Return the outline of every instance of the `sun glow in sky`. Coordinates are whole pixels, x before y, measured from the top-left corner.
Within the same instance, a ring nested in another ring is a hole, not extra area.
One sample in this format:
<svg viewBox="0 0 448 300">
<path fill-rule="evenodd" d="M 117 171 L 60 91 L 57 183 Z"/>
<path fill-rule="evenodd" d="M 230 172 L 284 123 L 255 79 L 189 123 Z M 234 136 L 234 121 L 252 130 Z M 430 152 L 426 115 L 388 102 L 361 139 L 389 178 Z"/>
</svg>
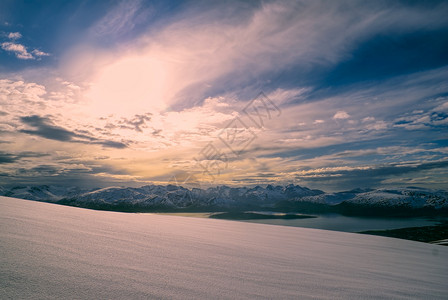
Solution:
<svg viewBox="0 0 448 300">
<path fill-rule="evenodd" d="M 448 54 L 448 3 L 444 1 L 414 2 L 410 1 L 231 1 L 220 3 L 193 1 L 7 1 L 0 3 L 0 181 L 1 185 L 48 184 L 89 186 L 167 184 L 176 175 L 201 185 L 297 184 L 329 191 L 361 187 L 410 186 L 445 188 L 448 177 Z"/>
<path fill-rule="evenodd" d="M 166 92 L 170 89 L 167 86 L 167 74 L 169 70 L 163 63 L 156 59 L 149 57 L 126 57 L 102 68 L 96 78 L 92 80 L 90 88 L 86 95 L 92 102 L 91 111 L 103 114 L 113 114 L 119 111 L 121 115 L 130 116 L 135 115 L 142 111 L 149 110 L 161 111 L 166 107 L 165 100 L 168 96 Z"/>
</svg>

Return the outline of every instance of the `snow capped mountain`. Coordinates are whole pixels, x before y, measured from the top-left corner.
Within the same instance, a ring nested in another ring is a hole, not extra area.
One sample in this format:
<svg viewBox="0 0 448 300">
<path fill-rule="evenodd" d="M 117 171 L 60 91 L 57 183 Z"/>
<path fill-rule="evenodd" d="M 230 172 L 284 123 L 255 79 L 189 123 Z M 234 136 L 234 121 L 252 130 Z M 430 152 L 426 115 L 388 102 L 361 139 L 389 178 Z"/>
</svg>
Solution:
<svg viewBox="0 0 448 300">
<path fill-rule="evenodd" d="M 62 199 L 66 197 L 72 197 L 77 196 L 87 191 L 79 188 L 80 187 L 66 187 L 54 186 L 43 185 L 39 186 L 16 186 L 8 189 L 6 188 L 0 188 L 0 195 L 19 198 L 23 199 L 43 201 L 51 202 L 55 202 Z"/>
<path fill-rule="evenodd" d="M 22 186 L 0 189 L 0 195 L 19 198 L 102 209 L 127 210 L 133 211 L 157 209 L 262 209 L 276 209 L 299 210 L 311 207 L 314 211 L 326 208 L 325 211 L 334 210 L 338 208 L 369 208 L 397 208 L 418 210 L 423 209 L 444 210 L 448 209 L 448 195 L 447 191 L 424 189 L 415 187 L 390 189 L 357 189 L 349 191 L 334 193 L 327 193 L 292 184 L 285 186 L 276 186 L 236 187 L 220 186 L 203 189 L 196 188 L 190 189 L 175 185 L 148 185 L 137 188 L 125 187 L 111 187 L 99 189 L 85 190 L 75 187 L 68 188 L 53 186 Z"/>
<path fill-rule="evenodd" d="M 279 201 L 302 197 L 306 196 L 323 194 L 324 192 L 317 190 L 310 190 L 310 189 L 291 184 L 286 186 L 275 186 L 269 185 L 265 188 L 258 186 L 252 188 L 240 187 L 233 188 L 226 186 L 220 186 L 207 189 L 202 192 L 198 189 L 193 190 L 192 197 L 199 200 L 203 203 L 205 201 L 210 204 L 219 205 L 254 205 L 269 206 Z"/>
<path fill-rule="evenodd" d="M 164 186 L 152 185 L 138 188 L 122 187 L 111 187 L 100 189 L 61 199 L 60 203 L 80 205 L 112 206 L 132 208 L 133 205 L 137 208 L 153 208 L 157 207 L 176 208 L 183 208 L 188 207 L 194 204 L 191 195 L 192 192 L 182 187 L 172 185 Z"/>
<path fill-rule="evenodd" d="M 417 208 L 430 207 L 438 209 L 443 208 L 448 208 L 448 193 L 445 191 L 437 191 L 413 187 L 408 188 L 388 189 L 380 189 L 364 193 L 361 193 L 350 199 L 346 200 L 346 202 L 354 204 L 373 206 L 393 206 L 397 207 L 404 206 L 411 208 Z"/>
<path fill-rule="evenodd" d="M 65 197 L 64 201 L 70 200 L 80 204 L 85 204 L 132 205 L 148 208 L 162 207 L 171 208 L 182 208 L 195 207 L 200 208 L 209 207 L 222 208 L 271 206 L 278 201 L 310 195 L 322 194 L 322 191 L 312 190 L 298 186 L 290 185 L 284 187 L 280 186 L 275 187 L 269 186 L 265 188 L 258 186 L 252 188 L 242 187 L 234 188 L 226 186 L 221 186 L 204 189 L 195 188 L 190 190 L 180 186 L 170 185 L 164 186 L 151 185 L 138 188 L 125 188 L 113 187 L 95 190 L 72 197 Z"/>
<path fill-rule="evenodd" d="M 389 189 L 383 188 L 374 190 L 370 189 L 365 190 L 359 189 L 344 192 L 332 193 L 326 193 L 318 195 L 302 197 L 292 200 L 298 202 L 308 202 L 331 205 L 347 204 L 356 205 L 382 207 L 405 207 L 417 209 L 420 208 L 436 208 L 434 209 L 448 208 L 448 192 L 441 190 L 435 190 L 413 187 Z"/>
</svg>

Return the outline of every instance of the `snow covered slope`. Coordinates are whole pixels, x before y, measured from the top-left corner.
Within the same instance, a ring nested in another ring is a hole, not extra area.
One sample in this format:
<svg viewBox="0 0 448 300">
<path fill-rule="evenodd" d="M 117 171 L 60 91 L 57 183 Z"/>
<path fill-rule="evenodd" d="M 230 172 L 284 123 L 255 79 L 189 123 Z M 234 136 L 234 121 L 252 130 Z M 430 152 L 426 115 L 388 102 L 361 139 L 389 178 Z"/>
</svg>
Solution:
<svg viewBox="0 0 448 300">
<path fill-rule="evenodd" d="M 367 299 L 445 299 L 448 294 L 448 247 L 374 236 L 310 229 L 235 222 L 230 221 L 146 214 L 131 214 L 90 210 L 39 202 L 0 197 L 0 294 L 3 299 L 144 299 L 148 298 L 189 299 Z"/>
</svg>

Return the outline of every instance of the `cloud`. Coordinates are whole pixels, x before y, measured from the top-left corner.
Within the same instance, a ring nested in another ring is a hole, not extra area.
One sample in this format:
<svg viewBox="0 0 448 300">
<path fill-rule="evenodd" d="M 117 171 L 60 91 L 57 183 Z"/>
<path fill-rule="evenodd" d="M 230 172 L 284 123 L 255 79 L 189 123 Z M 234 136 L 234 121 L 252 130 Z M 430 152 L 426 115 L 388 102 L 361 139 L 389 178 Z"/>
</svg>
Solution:
<svg viewBox="0 0 448 300">
<path fill-rule="evenodd" d="M 0 80 L 0 103 L 7 114 L 0 119 L 0 134 L 8 137 L 2 166 L 13 167 L 16 152 L 25 144 L 30 147 L 64 151 L 64 162 L 57 160 L 37 163 L 48 167 L 81 160 L 80 156 L 110 156 L 108 163 L 128 172 L 116 174 L 109 170 L 99 171 L 94 162 L 82 163 L 94 176 L 105 178 L 110 175 L 126 180 L 127 176 L 149 180 L 180 169 L 197 171 L 193 159 L 210 142 L 219 143 L 218 134 L 231 120 L 242 116 L 242 108 L 262 90 L 282 111 L 281 117 L 267 119 L 263 129 L 252 128 L 258 137 L 238 156 L 229 158 L 229 167 L 215 184 L 226 183 L 301 180 L 325 186 L 331 180 L 347 185 L 381 184 L 381 175 L 399 177 L 406 173 L 401 163 L 412 160 L 421 162 L 441 159 L 448 112 L 447 100 L 439 95 L 447 94 L 446 76 L 448 69 L 442 61 L 428 67 L 426 59 L 421 70 L 419 60 L 402 58 L 404 66 L 413 65 L 390 74 L 396 66 L 383 63 L 385 58 L 400 59 L 400 53 L 423 53 L 430 57 L 426 50 L 437 44 L 427 37 L 413 46 L 405 41 L 416 41 L 415 36 L 441 37 L 447 30 L 446 3 L 430 5 L 399 3 L 391 6 L 382 1 L 369 4 L 350 1 L 300 1 L 292 2 L 270 1 L 199 5 L 184 5 L 157 10 L 143 1 L 119 1 L 107 10 L 90 14 L 81 34 L 77 30 L 72 42 L 82 41 L 60 59 L 61 69 L 41 68 L 4 76 L 10 80 Z M 25 46 L 11 38 L 8 43 L 22 46 L 22 50 L 36 59 L 49 55 L 43 51 Z M 369 77 L 369 66 L 379 66 L 385 76 Z M 36 164 L 22 167 L 37 174 L 47 168 L 33 169 Z M 383 52 L 375 57 L 375 48 L 368 45 L 378 46 Z M 422 173 L 432 170 L 421 167 L 414 170 Z M 295 178 L 296 170 L 306 171 Z M 65 167 L 54 171 L 62 174 Z M 88 145 L 102 145 L 105 149 Z M 77 175 L 87 177 L 83 171 Z"/>
<path fill-rule="evenodd" d="M 393 125 L 394 127 L 403 128 L 407 130 L 415 130 L 429 128 L 442 128 L 448 126 L 448 101 L 446 97 L 440 97 L 433 100 L 432 103 L 433 107 L 428 109 L 422 110 L 416 110 L 407 113 L 395 119 Z"/>
<path fill-rule="evenodd" d="M 32 59 L 34 59 L 33 55 L 28 52 L 25 46 L 23 46 L 23 45 L 11 42 L 4 42 L 1 44 L 1 48 L 6 51 L 13 52 L 16 56 L 17 58 L 25 60 Z"/>
<path fill-rule="evenodd" d="M 36 130 L 20 130 L 21 132 L 29 134 L 37 135 L 45 138 L 50 139 L 61 141 L 70 141 L 74 136 L 75 138 L 75 133 L 72 132 L 60 127 L 48 124 L 52 122 L 47 118 L 43 118 L 36 115 L 31 116 L 21 117 L 21 121 L 25 124 L 29 125 L 38 129 Z"/>
<path fill-rule="evenodd" d="M 444 160 L 439 161 L 425 162 L 391 163 L 382 165 L 362 166 L 352 167 L 348 166 L 323 168 L 298 172 L 295 175 L 297 179 L 314 186 L 319 186 L 324 185 L 335 190 L 350 189 L 356 187 L 375 187 L 381 185 L 381 183 L 389 181 L 393 184 L 394 181 L 390 178 L 402 178 L 402 176 L 409 173 L 422 174 L 429 174 L 436 178 L 438 177 L 437 172 L 435 174 L 427 173 L 433 170 L 448 169 L 448 161 Z M 402 184 L 406 184 L 405 180 Z"/>
<path fill-rule="evenodd" d="M 18 160 L 17 159 L 14 155 L 8 153 L 0 152 L 0 164 L 12 163 Z"/>
<path fill-rule="evenodd" d="M 38 58 L 44 56 L 49 56 L 50 54 L 36 49 L 29 53 L 27 49 L 24 45 L 16 43 L 10 42 L 4 42 L 1 44 L 1 48 L 6 51 L 11 52 L 15 54 L 17 58 L 24 60 L 30 60 Z"/>
<path fill-rule="evenodd" d="M 111 166 L 107 164 L 107 158 L 100 158 L 96 159 L 90 158 L 86 160 L 61 157 L 55 153 L 52 153 L 45 158 L 40 158 L 33 161 L 18 160 L 14 163 L 3 164 L 0 176 L 5 176 L 2 179 L 2 184 L 15 185 L 19 184 L 36 185 L 40 184 L 91 187 L 99 187 L 122 184 L 125 179 L 128 183 L 138 180 L 136 176 L 129 175 L 127 171 Z"/>
<path fill-rule="evenodd" d="M 295 88 L 313 90 L 312 83 L 307 78 L 315 78 L 315 72 L 331 68 L 348 59 L 357 45 L 373 36 L 387 32 L 410 32 L 420 27 L 428 29 L 440 28 L 444 25 L 440 11 L 425 8 L 419 9 L 404 5 L 389 7 L 380 3 L 368 6 L 353 2 L 298 2 L 268 2 L 252 6 L 241 12 L 238 5 L 223 9 L 188 9 L 179 13 L 170 22 L 156 23 L 123 50 L 119 48 L 112 50 L 113 54 L 94 48 L 70 57 L 74 69 L 81 65 L 81 72 L 91 68 L 96 75 L 92 78 L 91 93 L 87 95 L 95 104 L 91 110 L 109 114 L 121 107 L 121 114 L 134 115 L 142 111 L 162 111 L 167 108 L 178 110 L 198 105 L 207 97 L 221 95 L 228 91 L 237 91 L 244 95 L 241 99 L 248 99 L 263 88 L 267 94 L 272 89 L 287 90 L 285 86 L 291 85 L 290 79 L 278 77 L 287 70 L 294 71 L 288 78 L 293 78 L 295 83 L 305 81 L 311 85 Z M 141 10 L 142 3 L 137 1 L 128 3 L 121 2 L 93 27 L 92 31 L 118 32 L 136 27 L 133 17 Z M 127 100 L 126 112 L 122 105 L 123 98 Z M 427 14 L 433 15 L 432 21 L 426 18 Z M 411 15 L 414 19 L 406 19 L 406 15 Z M 110 60 L 110 56 L 119 58 Z"/>
<path fill-rule="evenodd" d="M 51 124 L 53 123 L 49 118 L 45 117 L 41 117 L 37 115 L 28 116 L 22 117 L 20 119 L 22 123 L 30 126 L 36 128 L 35 130 L 23 129 L 19 130 L 20 132 L 32 135 L 35 135 L 49 139 L 64 142 L 72 142 L 90 144 L 99 144 L 105 147 L 109 147 L 121 149 L 128 147 L 124 143 L 120 142 L 100 139 L 90 136 L 83 134 L 79 134 L 61 127 Z"/>
<path fill-rule="evenodd" d="M 338 111 L 333 117 L 333 119 L 346 119 L 350 118 L 350 116 L 347 112 L 343 111 Z"/>
<path fill-rule="evenodd" d="M 384 178 L 391 175 L 399 175 L 410 172 L 448 167 L 448 161 L 444 160 L 431 162 L 416 162 L 396 163 L 392 163 L 383 165 L 365 166 L 358 166 L 354 167 L 346 166 L 322 168 L 311 170 L 302 171 L 297 173 L 297 176 L 328 179 L 335 176 L 356 177 L 363 175 L 367 178 L 377 177 Z"/>
<path fill-rule="evenodd" d="M 142 5 L 142 1 L 136 0 L 130 1 L 121 1 L 114 7 L 90 29 L 96 38 L 112 37 L 116 38 L 130 32 L 140 23 L 147 22 L 150 17 L 150 14 L 152 10 Z"/>
<path fill-rule="evenodd" d="M 6 51 L 14 53 L 15 55 L 18 59 L 27 60 L 32 60 L 38 58 L 38 59 L 43 56 L 50 56 L 50 54 L 39 50 L 35 49 L 30 52 L 28 52 L 27 47 L 22 44 L 17 43 L 15 42 L 16 40 L 21 38 L 23 36 L 18 32 L 11 32 L 6 36 L 13 42 L 5 42 L 1 43 L 1 48 Z"/>
<path fill-rule="evenodd" d="M 19 39 L 23 36 L 18 32 L 11 32 L 8 34 L 8 38 L 14 40 Z"/>
<path fill-rule="evenodd" d="M 46 56 L 50 56 L 50 54 L 36 49 L 35 49 L 30 53 L 35 54 L 33 55 L 37 57 Z"/>
<path fill-rule="evenodd" d="M 0 164 L 12 163 L 17 162 L 25 158 L 38 158 L 46 156 L 49 156 L 49 154 L 45 153 L 26 151 L 15 153 L 9 153 L 1 151 L 0 152 Z"/>
<path fill-rule="evenodd" d="M 152 113 L 147 113 L 145 114 L 138 114 L 134 116 L 135 117 L 129 119 L 127 118 L 123 118 L 119 120 L 115 123 L 109 123 L 105 125 L 106 128 L 113 129 L 117 128 L 134 130 L 138 132 L 143 132 L 143 128 L 147 128 L 147 122 L 151 120 Z"/>
<path fill-rule="evenodd" d="M 362 119 L 362 122 L 370 122 L 375 121 L 375 118 L 370 116 L 368 117 L 366 117 Z"/>
</svg>

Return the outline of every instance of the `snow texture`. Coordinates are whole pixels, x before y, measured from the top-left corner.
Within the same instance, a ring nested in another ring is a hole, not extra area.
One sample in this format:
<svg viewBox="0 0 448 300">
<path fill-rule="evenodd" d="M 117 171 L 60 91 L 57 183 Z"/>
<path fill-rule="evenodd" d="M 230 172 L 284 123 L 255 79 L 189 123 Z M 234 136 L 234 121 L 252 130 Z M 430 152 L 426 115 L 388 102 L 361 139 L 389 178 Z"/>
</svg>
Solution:
<svg viewBox="0 0 448 300">
<path fill-rule="evenodd" d="M 196 218 L 148 214 L 134 214 L 91 210 L 5 197 L 0 197 L 0 294 L 2 299 L 238 299 L 444 299 L 448 296 L 448 247 L 383 237 L 311 229 Z"/>
</svg>

